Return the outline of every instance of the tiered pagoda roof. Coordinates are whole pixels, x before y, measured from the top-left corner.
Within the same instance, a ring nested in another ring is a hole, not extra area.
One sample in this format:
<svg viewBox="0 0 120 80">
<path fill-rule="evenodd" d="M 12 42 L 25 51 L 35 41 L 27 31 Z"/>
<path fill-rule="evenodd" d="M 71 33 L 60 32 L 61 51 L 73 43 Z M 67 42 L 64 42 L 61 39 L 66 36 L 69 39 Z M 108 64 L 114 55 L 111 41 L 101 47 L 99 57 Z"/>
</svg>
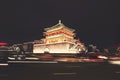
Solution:
<svg viewBox="0 0 120 80">
<path fill-rule="evenodd" d="M 72 32 L 76 31 L 75 30 L 75 29 L 70 28 L 66 26 L 62 23 L 61 22 L 59 19 L 59 23 L 51 27 L 45 28 L 43 29 L 47 32 L 48 32 L 52 30 L 52 29 L 61 28 L 59 29 L 64 28 L 65 28 L 71 31 Z"/>
</svg>

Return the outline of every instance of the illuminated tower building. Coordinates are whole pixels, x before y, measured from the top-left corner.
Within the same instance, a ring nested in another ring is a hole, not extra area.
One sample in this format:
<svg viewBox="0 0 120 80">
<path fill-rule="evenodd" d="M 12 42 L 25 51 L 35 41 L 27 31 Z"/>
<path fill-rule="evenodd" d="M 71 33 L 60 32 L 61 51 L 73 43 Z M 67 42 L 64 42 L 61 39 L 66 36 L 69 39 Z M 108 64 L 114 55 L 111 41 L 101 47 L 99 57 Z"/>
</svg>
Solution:
<svg viewBox="0 0 120 80">
<path fill-rule="evenodd" d="M 75 30 L 65 26 L 62 22 L 61 24 L 61 22 L 59 19 L 59 23 L 51 27 L 43 29 L 45 30 L 45 32 L 43 32 L 43 36 L 44 34 L 45 38 L 38 41 L 33 42 L 35 43 L 33 49 L 33 53 L 43 53 L 47 52 L 52 53 L 77 53 L 82 50 L 84 50 L 84 45 L 77 40 L 75 38 L 74 40 L 75 34 L 74 32 Z"/>
</svg>

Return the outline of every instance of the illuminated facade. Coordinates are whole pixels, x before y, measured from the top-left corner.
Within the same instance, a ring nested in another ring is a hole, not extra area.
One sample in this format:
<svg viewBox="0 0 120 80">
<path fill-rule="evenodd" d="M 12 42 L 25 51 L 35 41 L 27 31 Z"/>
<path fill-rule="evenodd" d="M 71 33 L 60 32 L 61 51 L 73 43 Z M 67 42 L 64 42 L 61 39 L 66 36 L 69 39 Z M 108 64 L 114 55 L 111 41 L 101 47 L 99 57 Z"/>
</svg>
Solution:
<svg viewBox="0 0 120 80">
<path fill-rule="evenodd" d="M 54 26 L 47 28 L 43 29 L 45 30 L 45 32 L 43 32 L 43 36 L 44 34 L 45 38 L 34 42 L 33 51 L 33 53 L 43 53 L 47 52 L 52 53 L 77 53 L 82 50 L 84 50 L 84 45 L 81 43 L 77 41 L 79 40 L 74 39 L 75 35 L 74 30 L 75 32 L 75 30 L 65 26 L 63 23 L 62 24 L 60 20 L 59 23 Z"/>
</svg>

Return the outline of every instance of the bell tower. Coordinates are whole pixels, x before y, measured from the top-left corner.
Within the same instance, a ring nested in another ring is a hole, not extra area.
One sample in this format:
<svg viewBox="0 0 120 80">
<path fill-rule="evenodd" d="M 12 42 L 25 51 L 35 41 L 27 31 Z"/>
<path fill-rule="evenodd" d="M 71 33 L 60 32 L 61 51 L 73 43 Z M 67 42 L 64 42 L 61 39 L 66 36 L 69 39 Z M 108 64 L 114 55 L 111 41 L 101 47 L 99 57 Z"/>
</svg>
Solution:
<svg viewBox="0 0 120 80">
<path fill-rule="evenodd" d="M 66 27 L 61 21 L 60 19 L 59 22 L 59 23 L 51 27 L 43 29 L 46 31 L 43 33 L 45 37 L 44 42 L 44 43 L 49 44 L 49 43 L 53 43 L 66 42 L 64 41 L 70 42 L 74 42 L 75 33 L 73 32 L 76 30 Z"/>
</svg>

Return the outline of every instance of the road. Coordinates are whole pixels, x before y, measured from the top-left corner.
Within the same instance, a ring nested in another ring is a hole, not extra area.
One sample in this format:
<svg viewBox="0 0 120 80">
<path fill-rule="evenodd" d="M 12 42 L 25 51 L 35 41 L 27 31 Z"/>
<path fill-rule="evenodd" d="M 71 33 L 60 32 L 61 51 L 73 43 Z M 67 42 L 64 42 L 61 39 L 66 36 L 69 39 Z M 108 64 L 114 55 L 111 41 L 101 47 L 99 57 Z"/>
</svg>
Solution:
<svg viewBox="0 0 120 80">
<path fill-rule="evenodd" d="M 0 67 L 0 80 L 120 80 L 120 66 L 114 65 L 112 65 L 106 62 L 62 62 L 46 61 L 40 61 L 32 62 L 34 61 L 28 62 L 30 61 L 26 62 L 25 61 L 19 62 L 15 61 L 13 62 L 9 62 L 8 65 Z"/>
</svg>

